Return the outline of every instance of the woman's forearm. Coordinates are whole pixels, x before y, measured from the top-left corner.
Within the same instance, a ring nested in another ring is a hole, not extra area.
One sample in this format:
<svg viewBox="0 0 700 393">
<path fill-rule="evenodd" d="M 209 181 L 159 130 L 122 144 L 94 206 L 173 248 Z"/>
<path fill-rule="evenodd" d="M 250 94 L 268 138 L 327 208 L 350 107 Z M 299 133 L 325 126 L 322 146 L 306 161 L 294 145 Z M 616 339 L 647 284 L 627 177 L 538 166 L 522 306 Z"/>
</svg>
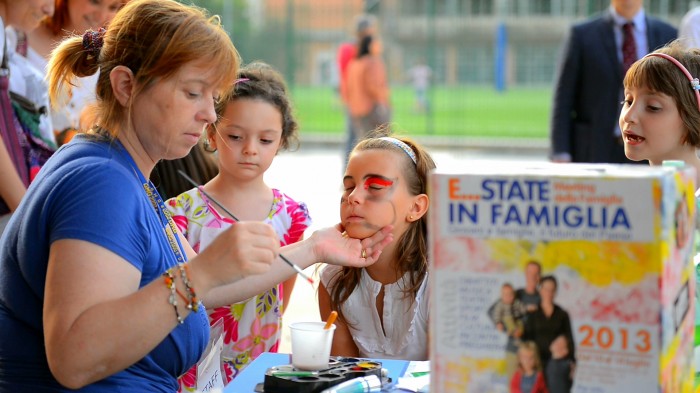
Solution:
<svg viewBox="0 0 700 393">
<path fill-rule="evenodd" d="M 211 290 L 202 301 L 207 308 L 212 308 L 219 307 L 242 301 L 265 291 L 294 276 L 296 271 L 278 256 L 266 273 L 246 277 L 233 283 L 221 286 Z M 281 254 L 290 261 L 294 263 L 302 269 L 306 268 L 317 262 L 313 250 L 313 243 L 311 239 L 307 239 L 281 248 Z"/>
<path fill-rule="evenodd" d="M 303 270 L 316 263 L 321 262 L 343 266 L 364 267 L 370 265 L 375 262 L 386 245 L 393 241 L 392 226 L 387 226 L 370 237 L 362 240 L 343 237 L 339 228 L 326 228 L 315 232 L 308 238 L 296 243 L 280 248 L 280 254 Z M 271 267 L 265 273 L 247 276 L 232 283 L 212 289 L 203 300 L 204 304 L 209 308 L 222 306 L 245 300 L 272 287 L 296 274 L 296 271 L 278 256 L 272 263 Z"/>
</svg>

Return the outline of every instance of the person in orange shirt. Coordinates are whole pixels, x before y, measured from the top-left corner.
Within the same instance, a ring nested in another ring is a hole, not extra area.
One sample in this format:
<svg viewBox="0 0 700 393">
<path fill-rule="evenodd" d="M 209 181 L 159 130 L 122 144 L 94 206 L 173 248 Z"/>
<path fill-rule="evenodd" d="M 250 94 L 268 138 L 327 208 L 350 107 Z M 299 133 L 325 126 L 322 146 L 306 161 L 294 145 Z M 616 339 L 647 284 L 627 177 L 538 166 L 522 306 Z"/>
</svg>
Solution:
<svg viewBox="0 0 700 393">
<path fill-rule="evenodd" d="M 339 81 L 339 91 L 343 92 L 345 80 L 349 63 L 357 56 L 357 50 L 360 43 L 365 37 L 376 35 L 376 19 L 371 15 L 362 14 L 355 18 L 355 41 L 342 43 L 338 48 L 336 57 L 338 69 Z M 344 111 L 346 127 L 346 144 L 344 152 L 345 160 L 345 164 L 343 168 L 346 166 L 349 155 L 357 141 L 353 133 L 352 120 L 348 107 L 341 94 L 341 100 L 343 100 Z"/>
<path fill-rule="evenodd" d="M 354 140 L 353 145 L 363 138 L 372 130 L 382 127 L 387 127 L 391 119 L 390 94 L 384 61 L 381 56 L 383 50 L 382 41 L 372 36 L 367 36 L 360 41 L 357 56 L 349 63 L 344 82 L 341 86 L 341 94 L 351 116 Z"/>
</svg>

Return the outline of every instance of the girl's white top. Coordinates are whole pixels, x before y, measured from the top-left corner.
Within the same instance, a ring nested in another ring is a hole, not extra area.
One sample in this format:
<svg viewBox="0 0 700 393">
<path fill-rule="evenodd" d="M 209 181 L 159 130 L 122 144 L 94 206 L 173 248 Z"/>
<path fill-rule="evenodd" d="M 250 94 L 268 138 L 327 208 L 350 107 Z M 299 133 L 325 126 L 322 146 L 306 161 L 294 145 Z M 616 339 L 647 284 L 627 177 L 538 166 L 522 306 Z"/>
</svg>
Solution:
<svg viewBox="0 0 700 393">
<path fill-rule="evenodd" d="M 382 318 L 384 326 L 383 331 L 376 305 L 376 299 L 383 285 L 372 279 L 365 269 L 362 269 L 361 279 L 358 285 L 342 306 L 342 311 L 348 322 L 353 339 L 359 350 L 360 357 L 411 360 L 421 361 L 428 360 L 428 331 L 429 297 L 427 287 L 428 278 L 426 274 L 415 298 L 406 297 L 402 289 L 406 287 L 402 282 L 408 282 L 409 272 L 396 282 L 385 286 L 383 314 Z M 321 273 L 321 281 L 330 294 L 337 278 L 337 274 L 342 267 L 327 265 Z"/>
<path fill-rule="evenodd" d="M 76 130 L 80 130 L 80 118 L 86 105 L 96 102 L 96 88 L 99 72 L 94 73 L 96 74 L 84 77 L 75 77 L 71 82 L 73 86 L 64 85 L 61 94 L 59 105 L 53 108 L 51 113 L 53 126 L 55 131 L 63 131 L 64 129 L 71 128 Z M 46 75 L 47 72 L 48 60 L 35 51 L 32 47 L 28 47 L 27 52 L 27 58 L 32 65 Z"/>
</svg>

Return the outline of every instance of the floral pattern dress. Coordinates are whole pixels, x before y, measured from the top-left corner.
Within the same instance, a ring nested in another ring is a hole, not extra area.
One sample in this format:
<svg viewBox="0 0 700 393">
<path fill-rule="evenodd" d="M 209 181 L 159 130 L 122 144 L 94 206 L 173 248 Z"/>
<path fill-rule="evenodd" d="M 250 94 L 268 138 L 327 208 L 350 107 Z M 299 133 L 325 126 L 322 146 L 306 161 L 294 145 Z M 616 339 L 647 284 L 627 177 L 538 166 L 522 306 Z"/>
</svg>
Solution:
<svg viewBox="0 0 700 393">
<path fill-rule="evenodd" d="M 210 324 L 223 318 L 223 348 L 222 355 L 225 383 L 229 383 L 249 363 L 264 352 L 277 352 L 281 334 L 281 321 L 283 305 L 283 287 L 281 283 L 274 287 L 245 301 L 209 310 Z M 230 217 L 221 215 L 210 201 L 198 189 L 195 188 L 165 202 L 175 223 L 196 252 L 206 247 L 211 239 L 234 223 Z M 273 204 L 264 222 L 272 225 L 279 237 L 281 245 L 287 245 L 300 241 L 305 231 L 311 224 L 311 219 L 305 204 L 294 200 L 277 189 L 273 189 Z M 187 373 L 180 378 L 180 391 L 195 391 L 197 371 L 194 365 Z"/>
</svg>

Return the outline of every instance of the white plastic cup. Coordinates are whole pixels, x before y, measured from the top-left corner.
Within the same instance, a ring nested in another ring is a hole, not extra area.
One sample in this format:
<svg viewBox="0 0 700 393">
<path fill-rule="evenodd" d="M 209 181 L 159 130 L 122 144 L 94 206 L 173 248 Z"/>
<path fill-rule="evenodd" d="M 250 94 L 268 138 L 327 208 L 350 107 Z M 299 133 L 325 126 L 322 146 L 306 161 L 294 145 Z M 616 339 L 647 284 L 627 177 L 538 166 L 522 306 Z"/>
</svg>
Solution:
<svg viewBox="0 0 700 393">
<path fill-rule="evenodd" d="M 326 369 L 329 365 L 329 360 L 335 325 L 331 325 L 329 329 L 324 329 L 325 322 L 297 322 L 290 324 L 292 359 L 292 364 L 296 369 L 312 371 Z"/>
</svg>

